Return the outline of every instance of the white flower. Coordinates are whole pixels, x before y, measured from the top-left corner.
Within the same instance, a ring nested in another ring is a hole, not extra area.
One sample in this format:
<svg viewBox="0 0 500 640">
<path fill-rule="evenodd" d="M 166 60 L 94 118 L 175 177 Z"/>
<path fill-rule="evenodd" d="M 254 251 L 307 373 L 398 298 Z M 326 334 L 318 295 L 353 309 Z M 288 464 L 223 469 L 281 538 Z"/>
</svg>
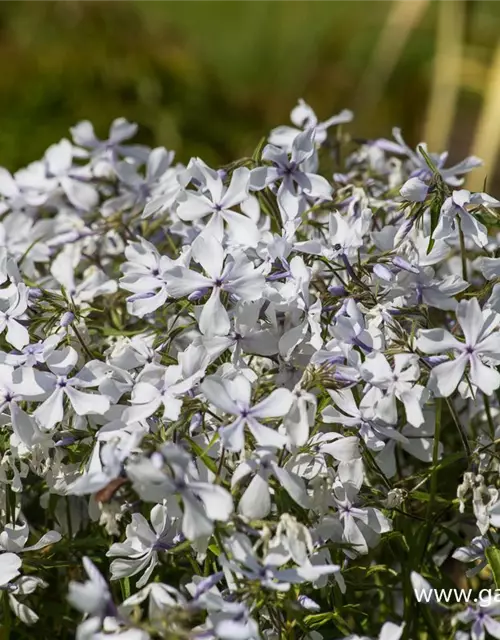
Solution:
<svg viewBox="0 0 500 640">
<path fill-rule="evenodd" d="M 131 454 L 136 451 L 145 433 L 144 427 L 137 423 L 127 424 L 117 420 L 108 424 L 100 433 L 87 466 L 84 473 L 71 482 L 66 490 L 69 495 L 84 495 L 101 490 L 111 483 L 120 479 L 124 464 Z"/>
<path fill-rule="evenodd" d="M 306 582 L 313 582 L 321 576 L 333 574 L 340 571 L 340 567 L 334 564 L 316 565 L 308 563 L 289 569 L 280 569 L 279 567 L 286 563 L 291 557 L 289 552 L 279 547 L 271 548 L 268 554 L 261 561 L 257 558 L 248 538 L 242 534 L 234 534 L 230 539 L 226 540 L 226 546 L 231 554 L 231 559 L 222 561 L 230 570 L 251 580 L 258 581 L 263 587 L 278 591 L 288 591 L 291 585 Z"/>
<path fill-rule="evenodd" d="M 17 553 L 39 550 L 56 543 L 61 540 L 61 534 L 55 531 L 49 531 L 40 538 L 36 544 L 25 546 L 29 536 L 29 527 L 26 521 L 21 525 L 6 524 L 4 529 L 0 535 L 0 550 Z"/>
<path fill-rule="evenodd" d="M 113 606 L 111 594 L 107 584 L 99 571 L 94 564 L 88 557 L 84 557 L 82 563 L 89 579 L 83 583 L 72 581 L 69 585 L 69 590 L 68 599 L 71 605 L 83 613 L 86 613 L 93 617 L 102 618 Z"/>
<path fill-rule="evenodd" d="M 378 140 L 376 143 L 379 147 L 391 153 L 401 154 L 407 158 L 412 175 L 423 179 L 432 178 L 432 173 L 424 156 L 418 148 L 415 152 L 405 143 L 400 129 L 395 127 L 392 131 L 396 143 L 388 140 Z M 448 158 L 448 152 L 444 152 L 440 154 L 428 153 L 426 143 L 420 144 L 428 154 L 444 181 L 451 186 L 458 186 L 462 184 L 463 178 L 457 177 L 469 172 L 482 165 L 482 161 L 478 158 L 474 156 L 469 156 L 462 161 L 451 167 L 445 169 L 444 165 Z"/>
<path fill-rule="evenodd" d="M 79 210 L 90 211 L 98 204 L 99 194 L 95 186 L 89 183 L 89 174 L 85 168 L 73 166 L 74 148 L 66 138 L 51 146 L 45 153 L 45 167 L 46 175 L 43 187 L 50 193 L 57 184 L 61 187 L 71 204 Z"/>
<path fill-rule="evenodd" d="M 291 406 L 293 398 L 292 394 L 286 389 L 277 389 L 264 399 L 252 406 L 251 401 L 251 384 L 243 375 L 239 375 L 232 380 L 224 379 L 217 376 L 211 376 L 206 378 L 201 386 L 202 391 L 208 401 L 226 413 L 237 417 L 230 425 L 220 428 L 219 433 L 225 447 L 232 451 L 242 451 L 244 444 L 244 429 L 246 425 L 259 445 L 279 448 L 286 444 L 287 439 L 273 429 L 262 424 L 259 420 L 270 418 L 278 418 L 287 414 Z"/>
<path fill-rule="evenodd" d="M 417 177 L 413 177 L 406 181 L 404 185 L 400 188 L 400 193 L 403 198 L 411 202 L 424 202 L 427 196 L 429 188 L 427 184 Z"/>
<path fill-rule="evenodd" d="M 417 268 L 417 273 L 413 273 L 408 271 L 401 271 L 398 277 L 398 283 L 401 287 L 402 294 L 407 297 L 408 303 L 422 304 L 444 310 L 455 310 L 457 302 L 453 296 L 467 289 L 470 285 L 458 275 L 452 275 L 441 278 L 436 278 L 432 268 L 428 267 L 424 269 Z M 409 286 L 414 293 L 414 297 L 408 298 L 408 290 Z"/>
<path fill-rule="evenodd" d="M 471 383 L 479 388 L 484 394 L 491 395 L 500 385 L 500 375 L 492 366 L 488 366 L 483 360 L 493 363 L 500 362 L 500 335 L 496 330 L 500 321 L 500 316 L 490 309 L 481 310 L 477 299 L 464 300 L 459 303 L 456 310 L 456 315 L 466 342 L 461 342 L 445 329 L 435 329 L 421 330 L 417 342 L 417 347 L 426 354 L 438 354 L 449 350 L 455 354 L 455 358 L 434 367 L 431 372 L 429 382 L 431 389 L 440 395 L 446 397 L 451 395 L 463 377 L 468 363 L 470 367 L 468 374 Z"/>
<path fill-rule="evenodd" d="M 266 146 L 262 154 L 262 159 L 271 163 L 271 167 L 259 167 L 251 172 L 251 185 L 253 189 L 261 189 L 279 181 L 280 185 L 277 193 L 277 199 L 284 222 L 295 219 L 298 214 L 304 210 L 306 197 L 330 200 L 332 195 L 332 188 L 326 180 L 318 174 L 303 169 L 304 164 L 315 154 L 315 128 L 309 128 L 295 137 L 292 143 L 290 159 L 287 152 L 271 144 Z"/>
<path fill-rule="evenodd" d="M 224 603 L 224 607 L 217 611 L 210 612 L 209 618 L 210 622 L 213 626 L 215 637 L 221 640 L 257 640 L 260 636 L 257 622 L 251 617 L 247 607 L 241 603 Z"/>
<path fill-rule="evenodd" d="M 147 159 L 144 178 L 138 171 L 135 165 L 127 161 L 116 162 L 112 165 L 120 180 L 122 188 L 122 193 L 116 197 L 108 199 L 102 206 L 102 212 L 104 216 L 108 216 L 118 211 L 125 211 L 129 210 L 133 213 L 138 213 L 144 206 L 147 200 L 155 196 L 161 188 L 162 181 L 174 158 L 174 152 L 168 152 L 162 146 L 151 151 Z"/>
<path fill-rule="evenodd" d="M 140 243 L 129 243 L 125 250 L 126 261 L 121 268 L 124 275 L 120 280 L 120 287 L 134 293 L 128 299 L 128 308 L 131 313 L 140 317 L 153 312 L 164 304 L 167 298 L 168 270 L 184 261 L 182 256 L 178 261 L 174 261 L 166 256 L 161 256 L 152 244 L 142 239 Z"/>
<path fill-rule="evenodd" d="M 289 411 L 284 419 L 284 426 L 291 443 L 296 446 L 302 446 L 307 442 L 309 435 L 310 427 L 313 427 L 317 405 L 317 401 L 315 395 L 306 391 L 301 388 L 299 383 L 293 390 L 293 400 Z"/>
<path fill-rule="evenodd" d="M 162 455 L 155 457 L 153 462 L 145 458 L 141 459 L 129 460 L 126 469 L 127 474 L 131 479 L 138 494 L 146 500 L 160 501 L 170 495 L 177 495 L 181 498 L 183 506 L 183 513 L 181 530 L 188 540 L 194 540 L 212 535 L 215 521 L 227 521 L 233 510 L 233 502 L 230 494 L 222 487 L 216 485 L 209 481 L 203 481 L 199 474 L 193 466 L 188 455 L 175 445 L 164 445 Z M 168 466 L 168 470 L 163 468 L 164 461 Z"/>
<path fill-rule="evenodd" d="M 14 613 L 24 624 L 29 625 L 35 624 L 38 621 L 39 617 L 32 609 L 22 602 L 17 598 L 24 596 L 29 595 L 35 591 L 38 587 L 43 588 L 48 588 L 48 583 L 38 577 L 30 576 L 22 576 L 16 580 L 16 582 L 10 585 L 8 597 L 10 607 Z"/>
<path fill-rule="evenodd" d="M 396 397 L 404 404 L 405 408 L 407 421 L 413 426 L 418 427 L 425 421 L 422 410 L 422 405 L 425 400 L 424 387 L 414 383 L 419 379 L 420 371 L 417 357 L 411 354 L 399 353 L 394 355 L 394 368 L 392 368 L 383 353 L 372 352 L 366 358 L 361 370 L 363 377 L 372 386 L 365 396 L 365 403 L 372 402 L 375 409 L 375 416 L 387 423 L 394 425 L 397 421 L 397 412 Z"/>
<path fill-rule="evenodd" d="M 280 126 L 273 129 L 270 134 L 269 139 L 269 143 L 276 146 L 281 147 L 289 153 L 292 151 L 293 142 L 302 129 L 314 128 L 314 140 L 317 145 L 322 144 L 327 138 L 328 128 L 338 125 L 351 122 L 353 118 L 353 113 L 346 109 L 336 115 L 329 118 L 323 122 L 319 122 L 317 117 L 312 108 L 303 100 L 299 99 L 298 103 L 291 112 L 290 118 L 295 127 L 285 126 Z"/>
<path fill-rule="evenodd" d="M 388 478 L 394 477 L 397 473 L 396 449 L 399 447 L 410 455 L 426 463 L 431 463 L 433 458 L 434 435 L 436 418 L 434 410 L 424 409 L 424 416 L 425 422 L 417 428 L 409 424 L 404 425 L 402 429 L 398 430 L 395 429 L 387 433 L 387 440 L 382 450 L 378 452 L 375 458 L 376 462 L 383 472 Z M 438 459 L 441 459 L 443 454 L 443 447 L 441 442 L 438 447 Z"/>
<path fill-rule="evenodd" d="M 151 623 L 161 625 L 164 618 L 165 614 L 169 609 L 186 605 L 186 598 L 176 589 L 168 585 L 156 582 L 152 582 L 125 600 L 121 607 L 125 609 L 139 605 L 148 598 L 148 618 Z"/>
<path fill-rule="evenodd" d="M 146 157 L 146 151 L 144 147 L 139 145 L 124 145 L 123 142 L 134 136 L 138 129 L 137 124 L 129 122 L 124 118 L 116 118 L 112 123 L 110 127 L 108 140 L 102 140 L 98 139 L 94 131 L 94 127 L 90 121 L 86 120 L 81 121 L 76 125 L 70 129 L 75 144 L 85 148 L 89 150 L 92 156 L 101 159 L 101 157 L 111 160 L 119 155 L 143 159 Z"/>
<path fill-rule="evenodd" d="M 29 343 L 29 334 L 27 329 L 17 320 L 24 315 L 27 309 L 28 301 L 28 289 L 23 283 L 17 284 L 12 283 L 7 287 L 0 290 L 0 334 L 7 330 L 6 337 L 7 341 L 14 347 L 20 350 Z"/>
<path fill-rule="evenodd" d="M 253 477 L 242 496 L 237 509 L 241 514 L 250 519 L 263 519 L 270 513 L 272 503 L 269 485 L 270 477 L 274 476 L 278 482 L 295 502 L 304 508 L 309 507 L 309 500 L 304 482 L 300 476 L 286 469 L 279 466 L 275 455 L 264 449 L 255 451 L 253 459 L 244 461 L 236 468 L 231 481 L 232 488 L 252 473 Z"/>
<path fill-rule="evenodd" d="M 242 253 L 237 253 L 227 257 L 221 244 L 214 236 L 205 235 L 197 239 L 194 254 L 196 261 L 202 266 L 208 277 L 186 267 L 174 267 L 169 273 L 168 293 L 177 299 L 191 294 L 203 295 L 206 291 L 211 291 L 210 299 L 204 304 L 199 320 L 200 332 L 209 337 L 216 335 L 227 335 L 230 329 L 230 321 L 228 313 L 221 300 L 222 292 L 232 295 L 241 300 L 256 300 L 261 296 L 264 282 L 263 276 Z"/>
<path fill-rule="evenodd" d="M 6 553 L 0 554 L 0 586 L 3 587 L 7 585 L 20 575 L 20 569 L 23 561 L 14 553 Z"/>
<path fill-rule="evenodd" d="M 350 462 L 361 457 L 359 446 L 359 439 L 355 436 L 343 436 L 339 433 L 318 433 L 311 437 L 307 444 L 308 451 L 295 454 L 287 464 L 287 468 L 295 472 L 301 477 L 308 479 L 314 478 L 319 474 L 323 474 L 328 466 L 329 456 L 341 464 Z M 323 419 L 325 422 L 336 421 L 329 419 L 331 407 L 327 407 L 323 413 Z"/>
<path fill-rule="evenodd" d="M 368 209 L 361 211 L 361 215 L 353 219 L 342 215 L 337 212 L 330 215 L 328 231 L 329 241 L 325 243 L 318 240 L 309 240 L 302 242 L 296 243 L 295 248 L 300 251 L 317 255 L 322 255 L 329 260 L 339 259 L 344 261 L 357 255 L 357 251 L 364 245 L 364 237 L 368 231 L 372 217 L 372 212 Z"/>
<path fill-rule="evenodd" d="M 180 365 L 173 365 L 166 368 L 161 367 L 149 368 L 148 371 L 143 371 L 132 391 L 131 400 L 133 407 L 129 412 L 130 420 L 141 420 L 154 414 L 160 406 L 163 406 L 163 419 L 176 420 L 179 416 L 182 405 L 182 396 L 192 387 L 192 380 L 182 380 L 182 370 Z"/>
<path fill-rule="evenodd" d="M 364 396 L 359 406 L 357 405 L 352 392 L 350 389 L 343 389 L 339 391 L 327 390 L 330 396 L 334 405 L 340 409 L 340 411 L 333 406 L 329 406 L 324 409 L 322 413 L 322 417 L 324 422 L 344 425 L 351 428 L 355 427 L 359 429 L 359 433 L 370 449 L 379 450 L 384 447 L 384 439 L 388 437 L 397 437 L 397 432 L 394 428 L 375 418 L 374 408 L 370 398 Z"/>
<path fill-rule="evenodd" d="M 139 513 L 132 514 L 132 522 L 126 527 L 126 539 L 124 543 L 116 543 L 112 545 L 107 553 L 107 557 L 118 558 L 112 561 L 110 568 L 112 581 L 135 575 L 140 572 L 145 571 L 136 586 L 140 588 L 147 583 L 155 567 L 158 563 L 158 552 L 166 551 L 172 546 L 175 535 L 175 530 L 172 526 L 172 520 L 169 516 L 165 506 L 158 504 L 151 511 L 151 528 L 145 518 Z"/>
<path fill-rule="evenodd" d="M 79 388 L 87 388 L 99 385 L 99 380 L 84 376 L 81 372 L 72 377 L 67 376 L 75 367 L 77 360 L 77 353 L 71 346 L 62 350 L 53 352 L 47 359 L 46 363 L 51 373 L 43 375 L 43 380 L 47 385 L 46 389 L 51 394 L 36 410 L 34 415 L 44 429 L 49 430 L 62 420 L 64 415 L 63 404 L 64 397 L 67 397 L 76 415 L 103 414 L 109 409 L 110 403 L 106 396 L 81 392 Z"/>
<path fill-rule="evenodd" d="M 472 576 L 476 575 L 486 567 L 488 563 L 485 555 L 485 551 L 492 543 L 486 538 L 482 536 L 477 536 L 472 539 L 470 546 L 464 546 L 457 548 L 454 552 L 452 557 L 462 562 L 470 563 L 479 560 L 479 562 L 465 572 L 467 576 Z"/>
<path fill-rule="evenodd" d="M 241 167 L 234 170 L 229 186 L 225 187 L 221 178 L 218 173 L 210 168 L 198 159 L 192 168 L 193 176 L 202 184 L 199 192 L 186 190 L 179 195 L 176 213 L 182 221 L 195 221 L 211 214 L 210 222 L 204 227 L 208 233 L 215 236 L 218 240 L 222 240 L 224 221 L 227 225 L 229 233 L 235 242 L 244 246 L 256 246 L 260 234 L 254 222 L 244 214 L 234 211 L 234 209 L 248 198 L 248 192 L 250 173 L 247 168 Z"/>
<path fill-rule="evenodd" d="M 392 530 L 391 521 L 383 515 L 381 511 L 373 507 L 357 506 L 358 492 L 360 487 L 350 482 L 343 482 L 338 478 L 333 485 L 333 501 L 337 511 L 335 518 L 339 521 L 343 528 L 342 540 L 352 546 L 352 549 L 343 551 L 350 557 L 354 557 L 358 554 L 368 554 L 368 549 L 377 545 L 381 534 Z M 332 518 L 330 517 L 324 520 L 323 527 L 325 532 L 328 526 L 332 527 Z"/>
<path fill-rule="evenodd" d="M 479 601 L 479 604 L 475 606 L 469 604 L 466 610 L 454 616 L 454 621 L 458 621 L 466 624 L 472 622 L 471 635 L 471 640 L 485 640 L 486 636 L 486 632 L 495 639 L 500 639 L 500 621 L 493 618 L 500 616 L 500 604 L 496 602 L 489 604 Z"/>
<path fill-rule="evenodd" d="M 458 191 L 453 191 L 453 194 L 445 200 L 441 209 L 438 224 L 433 233 L 433 237 L 437 240 L 443 240 L 452 237 L 455 230 L 455 219 L 458 217 L 463 232 L 466 237 L 470 237 L 477 245 L 482 247 L 486 245 L 488 240 L 486 227 L 475 218 L 467 209 L 467 205 L 480 205 L 498 207 L 500 206 L 500 202 L 484 193 L 478 193 L 472 194 L 467 190 L 463 189 Z"/>
</svg>

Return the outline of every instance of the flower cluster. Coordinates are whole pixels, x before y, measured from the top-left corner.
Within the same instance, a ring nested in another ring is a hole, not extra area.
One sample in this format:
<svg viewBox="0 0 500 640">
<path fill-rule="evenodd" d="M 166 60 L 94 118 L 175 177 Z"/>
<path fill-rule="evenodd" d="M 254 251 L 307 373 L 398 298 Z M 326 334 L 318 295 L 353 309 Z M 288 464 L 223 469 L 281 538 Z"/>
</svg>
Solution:
<svg viewBox="0 0 500 640">
<path fill-rule="evenodd" d="M 500 638 L 499 604 L 481 607 L 416 602 L 415 584 L 437 587 L 470 582 L 476 589 L 500 579 L 500 551 L 496 557 L 500 514 L 497 444 L 500 437 L 500 257 L 496 257 L 500 200 L 463 189 L 464 176 L 481 162 L 474 156 L 447 168 L 447 156 L 409 148 L 396 128 L 394 138 L 356 143 L 341 128 L 353 117 L 347 110 L 322 123 L 302 100 L 292 112 L 292 126 L 277 127 L 252 155 L 216 170 L 197 158 L 176 164 L 173 152 L 128 143 L 138 127 L 121 118 L 113 122 L 107 140 L 98 139 L 90 122 L 81 122 L 40 160 L 13 174 L 0 170 L 0 586 L 4 595 L 3 624 L 8 630 L 36 623 L 56 638 L 75 632 L 77 639 L 304 640 L 422 640 L 426 638 Z"/>
</svg>

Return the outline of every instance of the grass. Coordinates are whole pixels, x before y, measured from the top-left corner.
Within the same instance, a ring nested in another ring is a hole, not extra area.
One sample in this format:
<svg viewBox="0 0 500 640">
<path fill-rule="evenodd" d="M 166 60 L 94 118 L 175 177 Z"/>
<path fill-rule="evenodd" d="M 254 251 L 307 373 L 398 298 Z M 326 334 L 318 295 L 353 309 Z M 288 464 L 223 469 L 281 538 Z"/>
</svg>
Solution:
<svg viewBox="0 0 500 640">
<path fill-rule="evenodd" d="M 181 161 L 198 154 L 215 165 L 250 152 L 254 141 L 276 124 L 285 122 L 298 97 L 305 97 L 324 118 L 346 107 L 356 109 L 356 132 L 367 137 L 389 135 L 393 125 L 402 126 L 409 141 L 417 144 L 425 135 L 436 150 L 450 145 L 454 158 L 467 153 L 472 148 L 486 154 L 491 167 L 495 163 L 500 139 L 493 122 L 499 92 L 494 51 L 500 20 L 499 4 L 481 0 L 475 2 L 416 0 L 337 2 L 146 2 L 41 2 L 28 5 L 9 1 L 0 4 L 0 151 L 3 164 L 14 169 L 39 156 L 52 141 L 67 134 L 68 127 L 84 117 L 95 122 L 99 134 L 104 135 L 111 120 L 119 114 L 141 123 L 143 142 L 177 149 Z M 450 130 L 460 131 L 450 139 Z M 452 127 L 458 118 L 462 126 Z"/>
</svg>

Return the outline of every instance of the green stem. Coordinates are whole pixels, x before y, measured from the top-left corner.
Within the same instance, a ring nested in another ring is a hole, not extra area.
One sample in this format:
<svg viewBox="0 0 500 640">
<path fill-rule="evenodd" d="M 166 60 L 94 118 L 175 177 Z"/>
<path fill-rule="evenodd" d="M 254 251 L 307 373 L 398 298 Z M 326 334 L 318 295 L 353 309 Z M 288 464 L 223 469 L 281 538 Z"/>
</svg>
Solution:
<svg viewBox="0 0 500 640">
<path fill-rule="evenodd" d="M 69 540 L 72 541 L 73 537 L 72 523 L 71 512 L 71 507 L 70 500 L 69 496 L 66 496 L 66 514 L 67 518 L 68 536 Z"/>
<path fill-rule="evenodd" d="M 10 523 L 11 519 L 10 510 L 10 498 L 9 493 L 10 489 L 10 485 L 7 483 L 5 487 L 5 500 L 6 520 L 6 524 Z"/>
<path fill-rule="evenodd" d="M 463 430 L 456 412 L 454 406 L 447 397 L 446 400 L 450 413 L 457 428 L 468 460 L 469 460 L 472 454 L 469 442 L 466 435 Z"/>
<path fill-rule="evenodd" d="M 366 445 L 364 445 L 364 452 L 366 455 L 369 462 L 369 466 L 371 466 L 372 470 L 380 477 L 382 481 L 389 490 L 391 490 L 392 486 L 390 482 L 382 470 L 377 463 L 373 455 Z"/>
<path fill-rule="evenodd" d="M 76 337 L 80 343 L 85 352 L 91 359 L 95 359 L 95 357 L 89 349 L 85 343 L 80 333 L 74 324 L 71 326 L 74 332 Z"/>
<path fill-rule="evenodd" d="M 483 395 L 483 400 L 489 428 L 491 440 L 494 441 L 495 439 L 495 429 L 491 413 L 491 410 L 488 396 L 487 395 Z"/>
<path fill-rule="evenodd" d="M 3 597 L 3 606 L 4 618 L 2 628 L 3 626 L 2 633 L 2 638 L 6 638 L 4 639 L 7 640 L 10 638 L 10 634 L 12 619 L 9 601 L 8 596 L 8 592 L 4 590 Z"/>
<path fill-rule="evenodd" d="M 461 258 L 462 268 L 462 276 L 465 281 L 467 281 L 467 263 L 466 258 L 465 239 L 462 227 L 460 218 L 458 216 L 458 225 L 460 245 Z"/>
<path fill-rule="evenodd" d="M 122 600 L 124 601 L 130 597 L 130 581 L 128 577 L 124 577 L 120 582 L 121 589 L 122 595 Z"/>
<path fill-rule="evenodd" d="M 432 460 L 434 469 L 438 466 L 439 450 L 441 427 L 442 403 L 442 399 L 438 398 L 436 399 L 435 420 L 435 425 Z M 431 519 L 437 492 L 437 486 L 438 472 L 436 468 L 435 470 L 431 477 L 430 496 L 427 511 L 427 519 L 430 523 Z"/>
</svg>

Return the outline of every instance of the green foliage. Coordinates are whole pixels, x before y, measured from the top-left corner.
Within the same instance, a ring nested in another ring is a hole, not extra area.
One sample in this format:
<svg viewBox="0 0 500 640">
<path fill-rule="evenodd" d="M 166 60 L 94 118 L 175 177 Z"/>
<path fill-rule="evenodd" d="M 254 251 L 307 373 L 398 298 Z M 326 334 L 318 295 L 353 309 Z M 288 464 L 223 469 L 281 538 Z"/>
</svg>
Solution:
<svg viewBox="0 0 500 640">
<path fill-rule="evenodd" d="M 390 2 L 293 2 L 293 8 L 286 2 L 135 2 L 41 2 L 29 4 L 6 2 L 0 3 L 0 123 L 0 147 L 3 164 L 13 170 L 42 155 L 46 147 L 66 134 L 69 127 L 81 119 L 91 119 L 102 136 L 117 114 L 141 123 L 142 142 L 176 149 L 182 161 L 194 155 L 203 157 L 209 164 L 222 164 L 251 153 L 256 141 L 273 126 L 285 120 L 300 94 L 324 116 L 346 107 L 356 108 L 356 130 L 360 136 L 384 136 L 394 124 L 404 127 L 411 140 L 418 141 L 422 127 L 434 48 L 436 12 L 432 2 L 404 49 L 379 103 L 365 110 L 366 97 L 356 92 L 391 8 Z M 496 39 L 500 16 L 495 3 L 480 1 L 472 3 L 468 41 L 479 61 L 487 64 Z M 479 97 L 469 91 L 465 105 L 464 128 L 469 132 Z M 467 143 L 463 128 L 457 148 Z"/>
</svg>

